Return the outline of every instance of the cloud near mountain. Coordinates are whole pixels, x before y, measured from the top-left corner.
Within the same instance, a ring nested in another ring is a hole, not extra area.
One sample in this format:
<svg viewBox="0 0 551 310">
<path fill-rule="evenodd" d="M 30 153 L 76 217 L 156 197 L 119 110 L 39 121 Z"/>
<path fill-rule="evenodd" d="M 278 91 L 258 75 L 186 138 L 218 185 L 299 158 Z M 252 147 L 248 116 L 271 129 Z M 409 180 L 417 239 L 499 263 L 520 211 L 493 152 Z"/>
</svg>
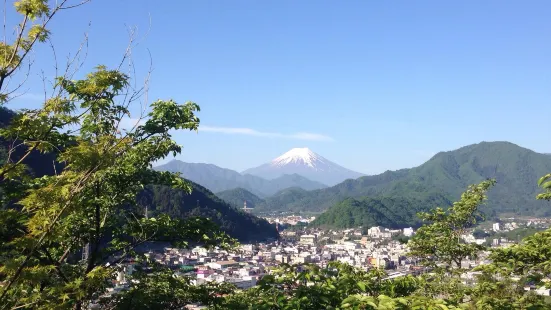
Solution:
<svg viewBox="0 0 551 310">
<path fill-rule="evenodd" d="M 275 132 L 269 132 L 259 131 L 254 129 L 248 128 L 229 127 L 207 126 L 200 126 L 198 131 L 227 134 L 247 135 L 252 136 L 274 138 L 283 138 L 299 140 L 320 141 L 334 141 L 334 139 L 328 136 L 321 134 L 304 132 L 300 132 L 288 134 L 281 133 Z"/>
</svg>

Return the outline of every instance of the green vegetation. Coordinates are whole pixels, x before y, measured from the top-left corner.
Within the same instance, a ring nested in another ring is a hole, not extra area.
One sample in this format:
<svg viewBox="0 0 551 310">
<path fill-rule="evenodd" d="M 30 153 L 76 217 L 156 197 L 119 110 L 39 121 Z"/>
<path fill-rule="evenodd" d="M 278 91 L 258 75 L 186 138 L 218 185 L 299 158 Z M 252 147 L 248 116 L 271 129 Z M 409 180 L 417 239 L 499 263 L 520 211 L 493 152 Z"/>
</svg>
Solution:
<svg viewBox="0 0 551 310">
<path fill-rule="evenodd" d="M 420 226 L 421 222 L 416 215 L 418 212 L 427 211 L 437 206 L 449 206 L 451 203 L 443 196 L 439 195 L 435 195 L 428 198 L 428 200 L 410 199 L 398 197 L 392 198 L 388 197 L 376 198 L 363 198 L 359 199 L 349 198 L 337 204 L 316 218 L 311 224 L 312 227 L 341 228 L 351 228 L 381 226 L 391 228 L 401 228 L 413 226 Z"/>
<path fill-rule="evenodd" d="M 418 282 L 414 277 L 406 277 L 391 281 L 384 280 L 385 275 L 383 271 L 375 269 L 368 271 L 363 271 L 342 263 L 331 262 L 327 268 L 320 268 L 314 265 L 292 266 L 284 264 L 262 279 L 258 286 L 248 290 L 230 295 L 219 305 L 212 309 L 309 309 L 313 310 L 324 309 L 407 309 L 395 307 L 415 304 L 421 306 L 425 304 L 421 299 L 406 299 L 417 288 Z M 442 301 L 436 301 L 435 304 L 446 304 Z"/>
<path fill-rule="evenodd" d="M 551 249 L 551 230 L 526 238 L 522 244 L 503 249 L 490 249 L 493 262 L 476 268 L 480 275 L 475 275 L 477 282 L 471 285 L 465 284 L 462 275 L 465 270 L 462 265 L 466 258 L 476 258 L 485 248 L 479 245 L 461 243 L 459 236 L 476 225 L 480 217 L 480 208 L 487 199 L 486 192 L 496 183 L 492 179 L 469 187 L 452 207 L 447 209 L 439 208 L 419 215 L 426 222 L 408 242 L 412 254 L 422 259 L 422 264 L 433 271 L 416 277 L 408 276 L 389 279 L 381 269 L 365 271 L 333 261 L 325 268 L 310 265 L 296 266 L 282 265 L 260 281 L 259 285 L 252 289 L 227 295 L 223 300 L 210 308 L 215 309 L 409 309 L 413 310 L 430 309 L 493 309 L 502 310 L 525 309 L 551 309 L 551 304 L 546 302 L 546 298 L 524 290 L 525 284 L 544 285 L 544 279 L 551 271 L 549 264 Z M 517 276 L 521 280 L 513 281 L 511 276 Z"/>
<path fill-rule="evenodd" d="M 393 236 L 392 235 L 392 240 L 394 240 L 400 242 L 402 244 L 407 244 L 409 242 L 410 238 L 410 237 L 403 235 L 405 234 L 400 233 L 400 234 Z"/>
<path fill-rule="evenodd" d="M 217 197 L 205 188 L 197 184 L 190 182 L 192 189 L 190 193 L 164 186 L 151 186 L 139 194 L 137 200 L 139 205 L 143 207 L 148 206 L 150 215 L 155 216 L 159 214 L 167 214 L 174 218 L 184 219 L 190 217 L 201 217 L 208 218 L 230 236 L 244 242 L 252 242 L 263 241 L 269 239 L 277 239 L 277 232 L 274 225 L 270 224 L 265 220 L 237 209 L 231 206 Z"/>
<path fill-rule="evenodd" d="M 544 229 L 539 228 L 521 227 L 523 228 L 519 228 L 509 231 L 507 231 L 495 233 L 489 236 L 489 239 L 505 238 L 512 241 L 519 241 L 525 239 L 525 238 L 533 235 L 544 230 Z"/>
<path fill-rule="evenodd" d="M 288 224 L 283 226 L 283 227 L 285 230 L 294 231 L 301 231 L 308 227 L 308 224 L 306 223 L 300 222 L 294 225 L 288 225 Z"/>
<path fill-rule="evenodd" d="M 456 200 L 467 185 L 478 183 L 488 178 L 496 179 L 497 183 L 490 193 L 488 203 L 482 209 L 487 217 L 509 212 L 521 215 L 531 215 L 540 216 L 551 215 L 551 209 L 543 206 L 532 198 L 538 193 L 537 179 L 551 170 L 551 156 L 537 153 L 508 142 L 481 142 L 452 151 L 439 153 L 419 167 L 386 172 L 379 175 L 367 176 L 354 180 L 348 180 L 335 186 L 319 190 L 296 192 L 291 191 L 266 198 L 264 203 L 258 205 L 258 211 L 265 210 L 275 211 L 280 210 L 290 211 L 311 210 L 318 211 L 327 209 L 348 198 L 372 197 L 376 199 L 380 197 L 400 197 L 426 200 L 423 196 L 444 195 L 451 200 Z"/>
<path fill-rule="evenodd" d="M 248 208 L 255 208 L 257 204 L 258 204 L 263 200 L 246 189 L 240 188 L 236 188 L 234 189 L 228 190 L 216 193 L 216 196 L 227 202 L 231 205 L 237 208 L 243 208 L 245 200 Z"/>
<path fill-rule="evenodd" d="M 475 259 L 482 247 L 476 244 L 466 244 L 462 242 L 461 237 L 467 230 L 475 225 L 480 217 L 480 212 L 479 207 L 486 198 L 486 193 L 490 187 L 495 184 L 495 180 L 489 180 L 483 182 L 476 186 L 470 186 L 468 190 L 462 194 L 460 201 L 454 203 L 452 207 L 447 210 L 441 208 L 437 208 L 428 212 L 419 213 L 420 218 L 427 223 L 417 230 L 409 245 L 411 251 L 411 255 L 423 259 L 425 264 L 435 268 L 438 267 L 435 263 L 445 263 L 446 272 L 455 267 L 460 269 L 462 261 L 468 257 Z"/>
<path fill-rule="evenodd" d="M 191 216 L 209 218 L 225 232 L 229 235 L 241 241 L 257 241 L 277 238 L 277 233 L 274 227 L 265 220 L 237 210 L 200 185 L 189 182 L 192 189 L 191 193 L 167 187 L 159 186 L 148 187 L 138 195 L 139 206 L 144 210 L 147 205 L 149 216 L 155 216 L 162 214 L 167 214 L 174 218 L 185 219 Z M 51 176 L 57 171 L 63 171 L 63 164 L 52 165 L 56 159 L 55 152 L 41 153 L 33 150 L 25 160 L 25 167 L 28 173 L 36 177 Z M 5 127 L 16 114 L 9 110 L 0 107 L 0 128 Z M 25 151 L 22 147 L 11 153 L 11 160 L 13 161 L 25 155 Z M 0 140 L 0 150 L 3 154 L 7 154 L 10 144 L 7 140 Z"/>
<path fill-rule="evenodd" d="M 485 238 L 491 235 L 483 230 L 479 229 L 474 229 L 476 230 L 473 230 L 472 234 L 476 239 L 480 239 Z"/>
<path fill-rule="evenodd" d="M 137 202 L 138 196 L 146 186 L 166 186 L 189 193 L 193 186 L 175 174 L 152 171 L 151 163 L 182 150 L 172 139 L 171 134 L 174 130 L 197 130 L 199 123 L 196 113 L 200 108 L 193 102 L 179 104 L 172 100 L 158 100 L 149 104 L 146 114 L 141 117 L 143 123 L 132 128 L 121 128 L 121 121 L 130 117 L 129 106 L 143 95 L 143 90 L 130 85 L 130 76 L 101 65 L 81 79 L 73 79 L 70 73 L 76 68 L 70 67 L 52 82 L 51 97 L 45 97 L 42 105 L 35 109 L 24 109 L 15 114 L 2 110 L 1 145 L 0 187 L 3 203 L 0 212 L 0 308 L 5 309 L 85 309 L 111 287 L 122 262 L 131 258 L 150 272 L 155 281 L 140 281 L 140 290 L 148 295 L 143 305 L 154 308 L 164 302 L 166 295 L 160 288 L 171 285 L 169 277 L 162 277 L 171 271 L 148 260 L 135 251 L 139 246 L 157 242 L 169 242 L 181 247 L 193 244 L 228 247 L 235 243 L 207 218 L 189 216 L 184 220 L 172 218 L 164 213 L 149 218 Z M 51 8 L 45 0 L 22 0 L 15 2 L 15 9 L 21 16 L 22 21 L 17 27 L 15 42 L 1 44 L 3 60 L 0 64 L 0 95 L 2 103 L 10 99 L 7 81 L 36 43 L 47 40 L 49 32 L 45 27 L 56 13 L 73 7 L 60 0 Z M 197 288 L 182 280 L 177 287 L 188 294 L 190 300 L 202 301 L 212 293 L 210 288 Z M 124 305 L 122 294 L 103 300 L 113 308 Z"/>
<path fill-rule="evenodd" d="M 118 127 L 123 117 L 128 117 L 126 94 L 130 92 L 129 77 L 119 71 L 100 66 L 81 80 L 70 80 L 60 77 L 57 81 L 59 95 L 47 100 L 41 108 L 34 110 L 24 110 L 14 116 L 9 125 L 0 131 L 0 135 L 7 141 L 20 140 L 20 144 L 9 144 L 22 147 L 23 155 L 17 160 L 11 157 L 10 151 L 0 170 L 0 182 L 4 200 L 17 201 L 0 211 L 0 279 L 3 283 L 0 295 L 0 304 L 12 308 L 38 308 L 42 309 L 65 308 L 83 309 L 111 285 L 119 264 L 130 257 L 140 260 L 140 256 L 135 250 L 139 245 L 156 242 L 171 242 L 179 246 L 186 246 L 189 242 L 226 246 L 232 241 L 210 221 L 200 217 L 188 217 L 184 220 L 174 219 L 165 214 L 147 218 L 137 202 L 138 196 L 146 186 L 168 186 L 180 191 L 191 192 L 192 186 L 177 175 L 150 170 L 150 163 L 163 158 L 171 153 L 179 153 L 182 148 L 171 139 L 169 132 L 175 129 L 196 130 L 199 123 L 194 113 L 200 108 L 194 103 L 178 104 L 171 100 L 158 100 L 151 104 L 147 121 L 129 131 L 121 131 Z M 35 150 L 41 152 L 56 151 L 58 159 L 64 163 L 63 169 L 54 174 L 37 177 L 27 173 L 25 159 Z M 89 249 L 88 254 L 80 260 L 81 250 L 85 247 Z M 69 124 L 79 130 L 67 132 L 63 129 Z"/>
<path fill-rule="evenodd" d="M 172 173 L 152 170 L 151 163 L 181 152 L 181 147 L 171 139 L 173 130 L 197 130 L 199 106 L 192 102 L 180 104 L 172 100 L 158 100 L 151 103 L 142 123 L 130 129 L 119 126 L 129 115 L 130 104 L 143 93 L 130 86 L 130 76 L 100 65 L 94 71 L 78 80 L 65 75 L 56 77 L 52 94 L 39 108 L 1 115 L 0 185 L 2 204 L 0 211 L 0 308 L 5 309 L 88 309 L 96 301 L 102 309 L 182 309 L 186 304 L 199 302 L 213 309 L 313 310 L 324 309 L 474 309 L 551 309 L 545 298 L 523 289 L 526 284 L 543 287 L 551 274 L 551 229 L 528 236 L 519 244 L 506 248 L 486 249 L 483 245 L 461 243 L 460 236 L 474 227 L 481 218 L 486 200 L 488 210 L 545 213 L 546 203 L 527 201 L 537 193 L 530 178 L 542 170 L 551 171 L 551 167 L 537 154 L 506 143 L 485 143 L 438 155 L 420 167 L 345 182 L 333 188 L 312 193 L 295 189 L 282 190 L 275 198 L 282 202 L 289 196 L 312 204 L 304 209 L 321 210 L 323 206 L 351 198 L 332 210 L 336 218 L 321 217 L 319 225 L 367 225 L 384 221 L 396 224 L 411 220 L 412 213 L 418 211 L 423 224 L 409 242 L 411 255 L 423 259 L 421 263 L 432 271 L 418 277 L 408 276 L 389 279 L 382 269 L 362 270 L 334 261 L 325 267 L 281 265 L 270 272 L 253 289 L 241 291 L 228 284 L 193 285 L 188 277 L 175 277 L 173 271 L 141 254 L 136 248 L 149 243 L 169 242 L 180 248 L 194 244 L 231 249 L 236 242 L 203 215 L 211 217 L 227 231 L 246 239 L 251 235 L 261 239 L 266 222 L 244 214 L 215 197 L 211 192 Z M 36 42 L 45 42 L 50 34 L 47 25 L 56 12 L 67 8 L 62 0 L 51 8 L 46 0 L 22 0 L 15 2 L 15 9 L 21 16 L 14 43 L 0 43 L 4 57 L 0 64 L 0 101 L 7 102 L 11 93 L 5 83 L 21 64 Z M 132 259 L 137 270 L 130 276 L 129 288 L 112 295 L 107 294 L 122 264 Z M 478 257 L 483 250 L 489 250 L 491 263 L 477 267 L 476 284 L 465 285 L 463 261 Z M 545 175 L 538 183 L 545 191 L 536 196 L 540 200 L 551 200 L 551 175 Z M 446 200 L 447 195 L 458 195 L 460 199 L 447 208 L 427 209 Z M 460 183 L 487 177 L 498 179 L 479 180 L 460 195 Z M 237 221 L 251 231 L 233 227 Z M 376 195 L 380 198 L 353 198 Z"/>
</svg>

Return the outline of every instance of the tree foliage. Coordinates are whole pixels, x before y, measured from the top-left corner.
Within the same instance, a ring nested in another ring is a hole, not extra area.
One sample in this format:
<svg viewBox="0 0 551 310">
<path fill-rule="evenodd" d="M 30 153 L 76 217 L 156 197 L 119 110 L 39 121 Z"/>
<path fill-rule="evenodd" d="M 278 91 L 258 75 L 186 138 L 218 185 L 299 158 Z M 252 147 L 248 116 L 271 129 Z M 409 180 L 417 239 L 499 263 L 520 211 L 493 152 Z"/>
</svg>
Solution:
<svg viewBox="0 0 551 310">
<path fill-rule="evenodd" d="M 437 208 L 429 212 L 419 214 L 420 218 L 428 224 L 419 228 L 409 244 L 410 248 L 410 254 L 423 259 L 425 263 L 436 267 L 435 262 L 443 263 L 448 267 L 456 267 L 461 268 L 462 261 L 467 257 L 476 258 L 477 254 L 484 248 L 476 244 L 468 244 L 462 241 L 461 236 L 465 234 L 466 230 L 474 226 L 483 216 L 479 209 L 480 205 L 486 198 L 486 193 L 489 188 L 495 184 L 495 180 L 488 180 L 476 185 L 472 185 L 461 195 L 461 199 L 453 204 L 447 211 L 442 208 Z"/>
<path fill-rule="evenodd" d="M 168 241 L 184 247 L 191 241 L 214 245 L 225 245 L 232 241 L 204 218 L 191 218 L 187 221 L 175 220 L 164 214 L 153 217 L 145 217 L 144 211 L 137 203 L 137 196 L 147 185 L 162 185 L 190 192 L 191 186 L 178 176 L 167 172 L 158 172 L 151 169 L 151 163 L 170 154 L 178 154 L 182 148 L 171 139 L 170 131 L 174 129 L 196 130 L 200 120 L 193 114 L 200 109 L 194 102 L 179 104 L 171 100 L 160 100 L 153 102 L 145 123 L 129 130 L 120 127 L 121 120 L 129 115 L 127 96 L 129 77 L 118 71 L 101 66 L 81 80 L 58 79 L 58 84 L 63 90 L 63 95 L 47 100 L 41 108 L 21 111 L 0 133 L 4 139 L 18 139 L 26 147 L 43 152 L 56 152 L 59 160 L 64 163 L 64 169 L 51 176 L 33 177 L 26 172 L 24 161 L 13 162 L 8 158 L 0 170 L 3 189 L 10 197 L 17 197 L 17 207 L 1 211 L 2 240 L 0 258 L 0 278 L 4 283 L 1 288 L 0 303 L 14 307 L 25 305 L 43 309 L 66 308 L 82 308 L 105 292 L 121 263 L 130 256 L 136 256 L 135 247 L 153 241 Z M 89 254 L 81 259 L 83 247 L 89 249 Z M 9 184 L 19 183 L 15 194 Z"/>
<path fill-rule="evenodd" d="M 229 235 L 243 242 L 254 242 L 277 239 L 278 235 L 275 226 L 262 219 L 233 207 L 200 185 L 190 182 L 192 188 L 192 192 L 188 193 L 184 191 L 164 186 L 147 186 L 138 196 L 138 202 L 140 206 L 148 206 L 149 214 L 167 214 L 175 218 L 186 218 L 190 216 L 211 218 L 210 219 Z"/>
<path fill-rule="evenodd" d="M 405 277 L 394 280 L 385 280 L 386 275 L 383 270 L 375 269 L 366 272 L 346 264 L 331 261 L 325 269 L 314 265 L 290 265 L 284 264 L 262 279 L 258 286 L 248 290 L 230 295 L 224 302 L 212 309 L 336 309 L 395 309 L 386 307 L 403 303 L 408 304 L 412 301 L 402 298 L 410 295 L 417 288 L 418 282 L 414 277 Z M 377 304 L 372 307 L 373 302 Z"/>
<path fill-rule="evenodd" d="M 14 9 L 20 16 L 21 20 L 15 28 L 15 34 L 10 43 L 5 40 L 0 43 L 0 104 L 6 103 L 23 86 L 25 79 L 16 83 L 10 83 L 14 77 L 27 61 L 29 66 L 33 63 L 28 59 L 29 55 L 37 43 L 44 43 L 50 38 L 50 32 L 48 25 L 57 13 L 63 10 L 75 8 L 88 2 L 91 0 L 84 0 L 75 4 L 68 0 L 57 1 L 53 6 L 49 4 L 47 0 L 20 0 L 13 3 Z"/>
<path fill-rule="evenodd" d="M 197 130 L 199 106 L 192 102 L 180 104 L 172 100 L 158 100 L 150 104 L 147 116 L 131 129 L 120 126 L 130 115 L 130 107 L 141 95 L 129 86 L 129 75 L 99 65 L 95 71 L 78 80 L 63 76 L 57 77 L 54 87 L 60 91 L 36 109 L 25 109 L 0 121 L 4 125 L 0 131 L 0 139 L 11 147 L 1 150 L 0 183 L 3 204 L 0 210 L 0 308 L 5 309 L 84 309 L 97 302 L 105 309 L 180 309 L 190 303 L 198 302 L 216 309 L 551 309 L 545 298 L 524 290 L 524 285 L 547 286 L 551 275 L 551 229 L 526 237 L 520 244 L 507 248 L 489 249 L 489 264 L 479 266 L 475 284 L 464 284 L 462 263 L 468 258 L 477 258 L 485 247 L 463 243 L 460 236 L 482 219 L 481 205 L 486 199 L 486 192 L 497 182 L 489 180 L 470 186 L 450 208 L 430 209 L 430 205 L 411 204 L 412 199 L 433 203 L 444 196 L 426 188 L 432 184 L 438 191 L 448 187 L 452 196 L 464 181 L 508 174 L 513 178 L 502 178 L 511 185 L 528 184 L 534 170 L 526 168 L 536 158 L 537 171 L 550 168 L 547 159 L 523 151 L 519 161 L 500 171 L 485 161 L 508 152 L 488 150 L 488 144 L 465 148 L 456 154 L 439 153 L 430 163 L 408 171 L 404 170 L 344 182 L 338 186 L 309 193 L 295 189 L 278 196 L 273 201 L 283 202 L 290 196 L 297 198 L 288 204 L 306 203 L 320 208 L 348 197 L 380 195 L 381 199 L 349 199 L 341 205 L 349 215 L 333 210 L 334 219 L 320 217 L 318 224 L 334 224 L 345 227 L 383 223 L 389 226 L 399 226 L 418 210 L 424 223 L 408 244 L 413 255 L 433 271 L 420 277 L 406 276 L 392 279 L 381 269 L 362 270 L 332 261 L 326 266 L 283 264 L 263 277 L 258 286 L 241 292 L 227 284 L 192 285 L 190 278 L 175 276 L 174 272 L 142 255 L 137 248 L 155 242 L 170 242 L 179 248 L 198 243 L 208 246 L 231 247 L 234 242 L 212 222 L 193 209 L 182 195 L 196 187 L 175 174 L 152 170 L 151 163 L 182 151 L 171 137 L 172 130 Z M 63 0 L 51 8 L 46 0 L 21 0 L 14 3 L 22 19 L 12 43 L 0 42 L 0 102 L 5 103 L 13 92 L 6 86 L 36 43 L 47 41 L 50 32 L 46 26 L 58 11 L 72 7 Z M 508 208 L 524 201 L 528 186 L 500 188 L 499 203 L 505 202 Z M 106 293 L 113 287 L 113 280 L 130 260 L 136 269 L 130 280 L 128 289 L 111 295 Z M 242 213 L 221 203 L 214 216 L 226 231 L 231 231 L 232 221 L 223 217 L 240 217 Z M 28 164 L 35 154 L 47 154 L 52 161 L 51 170 L 30 171 Z M 551 201 L 551 173 L 541 178 L 538 183 L 545 190 L 536 198 Z M 506 201 L 505 189 L 521 193 L 520 197 Z M 249 223 L 267 225 L 251 217 Z M 204 195 L 210 203 L 212 193 Z M 403 210 L 404 205 L 413 207 L 409 211 Z M 478 156 L 481 148 L 487 156 Z M 407 193 L 396 198 L 394 193 Z M 144 210 L 151 207 L 151 215 Z"/>
<path fill-rule="evenodd" d="M 408 276 L 389 279 L 381 269 L 362 270 L 337 262 L 331 262 L 324 268 L 312 265 L 292 266 L 284 264 L 263 278 L 257 287 L 228 295 L 222 303 L 215 305 L 213 309 L 485 309 L 551 309 L 544 297 L 523 289 L 526 284 L 541 284 L 550 276 L 549 263 L 551 256 L 549 231 L 538 233 L 525 239 L 522 244 L 504 249 L 494 249 L 490 256 L 492 263 L 478 267 L 475 271 L 480 273 L 473 284 L 465 283 L 463 276 L 468 270 L 461 267 L 463 260 L 475 258 L 485 249 L 481 246 L 461 242 L 460 236 L 482 219 L 480 208 L 486 198 L 486 192 L 495 184 L 495 180 L 488 180 L 476 185 L 471 185 L 449 209 L 438 208 L 429 212 L 419 214 L 425 223 L 408 243 L 412 255 L 422 259 L 431 272 L 416 277 Z"/>
</svg>

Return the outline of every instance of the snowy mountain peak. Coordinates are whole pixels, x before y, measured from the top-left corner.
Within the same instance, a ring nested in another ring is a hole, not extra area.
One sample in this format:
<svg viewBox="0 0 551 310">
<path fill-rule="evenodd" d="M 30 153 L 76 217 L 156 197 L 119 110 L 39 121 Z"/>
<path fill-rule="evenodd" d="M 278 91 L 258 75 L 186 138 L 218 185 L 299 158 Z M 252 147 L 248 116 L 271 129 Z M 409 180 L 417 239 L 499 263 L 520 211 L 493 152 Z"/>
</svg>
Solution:
<svg viewBox="0 0 551 310">
<path fill-rule="evenodd" d="M 293 148 L 280 156 L 269 162 L 260 166 L 245 170 L 242 174 L 249 174 L 259 176 L 268 179 L 275 179 L 285 175 L 290 175 L 297 174 L 306 178 L 312 180 L 331 186 L 350 178 L 357 178 L 363 175 L 357 172 L 352 171 L 340 166 L 317 154 L 308 148 L 304 147 L 302 148 Z"/>
<path fill-rule="evenodd" d="M 323 158 L 312 151 L 308 148 L 293 148 L 287 152 L 273 160 L 272 159 L 271 165 L 276 166 L 283 166 L 292 163 L 300 164 L 301 163 L 315 169 L 316 162 L 323 161 Z"/>
</svg>

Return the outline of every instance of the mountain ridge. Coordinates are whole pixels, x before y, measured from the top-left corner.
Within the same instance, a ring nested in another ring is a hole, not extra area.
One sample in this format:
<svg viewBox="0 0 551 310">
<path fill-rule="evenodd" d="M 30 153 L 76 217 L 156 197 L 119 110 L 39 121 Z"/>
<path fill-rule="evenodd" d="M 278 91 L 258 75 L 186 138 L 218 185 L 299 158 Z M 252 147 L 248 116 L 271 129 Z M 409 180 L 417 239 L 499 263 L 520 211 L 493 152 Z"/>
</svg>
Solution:
<svg viewBox="0 0 551 310">
<path fill-rule="evenodd" d="M 285 188 L 298 186 L 310 190 L 328 187 L 323 184 L 306 178 L 297 174 L 286 174 L 272 180 L 267 180 L 257 176 L 246 174 L 242 174 L 236 171 L 211 164 L 201 163 L 188 163 L 174 159 L 165 164 L 154 167 L 155 170 L 177 172 L 181 173 L 183 177 L 199 184 L 207 188 L 213 192 L 220 192 L 237 188 L 243 188 L 259 197 L 265 197 L 273 194 Z"/>
<path fill-rule="evenodd" d="M 471 184 L 478 183 L 488 178 L 496 178 L 497 184 L 488 194 L 488 203 L 484 208 L 488 214 L 513 213 L 524 215 L 551 215 L 540 201 L 536 201 L 535 197 L 539 190 L 536 180 L 551 171 L 551 157 L 519 146 L 510 142 L 499 141 L 493 142 L 482 142 L 465 146 L 451 151 L 439 152 L 426 162 L 417 167 L 384 172 L 378 175 L 364 176 L 354 180 L 347 180 L 331 187 L 299 194 L 293 193 L 268 198 L 257 207 L 258 211 L 265 210 L 323 211 L 347 198 L 372 197 L 378 196 L 417 197 L 427 193 L 441 193 L 453 201 L 459 198 L 460 194 Z"/>
</svg>

